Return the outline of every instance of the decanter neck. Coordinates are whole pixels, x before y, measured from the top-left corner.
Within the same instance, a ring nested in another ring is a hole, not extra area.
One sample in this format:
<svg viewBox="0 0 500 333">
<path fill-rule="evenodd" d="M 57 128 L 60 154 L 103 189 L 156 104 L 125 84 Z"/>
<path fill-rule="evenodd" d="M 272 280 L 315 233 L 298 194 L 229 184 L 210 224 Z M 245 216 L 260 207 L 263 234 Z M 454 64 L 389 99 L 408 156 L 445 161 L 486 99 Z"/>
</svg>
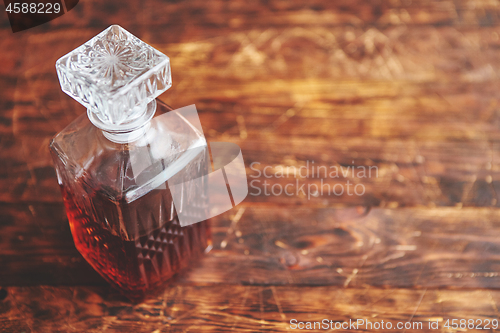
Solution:
<svg viewBox="0 0 500 333">
<path fill-rule="evenodd" d="M 104 136 L 112 142 L 123 144 L 135 141 L 144 135 L 149 130 L 150 122 L 154 115 L 156 110 L 156 100 L 154 99 L 149 103 L 142 106 L 136 106 L 143 109 L 138 111 L 139 116 L 133 120 L 122 124 L 115 124 L 107 123 L 98 118 L 95 113 L 91 109 L 87 109 L 87 115 L 92 124 L 102 130 Z"/>
</svg>

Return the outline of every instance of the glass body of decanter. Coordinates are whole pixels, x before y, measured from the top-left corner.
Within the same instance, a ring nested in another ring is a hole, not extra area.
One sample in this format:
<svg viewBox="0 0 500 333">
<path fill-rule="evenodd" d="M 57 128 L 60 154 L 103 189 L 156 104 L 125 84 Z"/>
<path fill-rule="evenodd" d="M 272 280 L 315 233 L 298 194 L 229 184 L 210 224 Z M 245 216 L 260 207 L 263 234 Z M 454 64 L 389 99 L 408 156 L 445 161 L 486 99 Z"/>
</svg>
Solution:
<svg viewBox="0 0 500 333">
<path fill-rule="evenodd" d="M 211 248 L 209 220 L 181 227 L 175 204 L 168 184 L 183 184 L 184 180 L 197 178 L 209 172 L 210 161 L 206 142 L 202 133 L 183 116 L 155 98 L 171 86 L 169 58 L 118 26 L 111 26 L 93 39 L 58 60 L 56 66 L 63 91 L 87 107 L 87 113 L 79 117 L 52 139 L 50 147 L 76 248 L 97 272 L 132 301 L 139 301 L 163 288 L 177 272 Z M 199 193 L 206 191 L 206 183 L 196 182 L 197 188 L 182 188 L 182 203 L 200 199 Z M 197 202 L 195 206 L 202 210 L 207 208 L 205 202 Z"/>
</svg>

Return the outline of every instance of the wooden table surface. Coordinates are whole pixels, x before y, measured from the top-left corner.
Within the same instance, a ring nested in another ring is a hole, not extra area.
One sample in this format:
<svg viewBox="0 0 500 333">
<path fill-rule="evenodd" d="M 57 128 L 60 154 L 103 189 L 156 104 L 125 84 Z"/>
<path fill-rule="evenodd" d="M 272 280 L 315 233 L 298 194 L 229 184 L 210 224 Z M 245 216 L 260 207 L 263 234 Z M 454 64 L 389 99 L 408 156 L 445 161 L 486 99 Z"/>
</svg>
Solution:
<svg viewBox="0 0 500 333">
<path fill-rule="evenodd" d="M 440 331 L 488 331 L 468 328 L 455 330 L 443 327 L 448 319 L 498 320 L 500 303 L 500 160 L 500 3 L 486 0 L 299 1 L 295 0 L 235 1 L 210 0 L 160 1 L 81 0 L 74 9 L 52 22 L 18 33 L 12 34 L 5 12 L 0 18 L 0 332 L 271 332 L 292 331 L 289 321 L 347 321 L 424 322 L 423 330 L 402 329 L 398 331 L 426 331 L 429 323 L 438 321 Z M 330 186 L 348 181 L 365 186 L 364 195 L 319 195 L 315 192 L 268 196 L 252 187 L 246 200 L 236 208 L 213 219 L 213 250 L 156 298 L 134 306 L 116 292 L 85 262 L 74 247 L 48 149 L 49 140 L 85 109 L 61 92 L 54 67 L 57 59 L 112 24 L 118 24 L 171 57 L 173 87 L 160 97 L 174 108 L 196 103 L 207 140 L 233 142 L 241 147 L 249 178 L 262 191 L 265 182 L 278 188 L 292 182 L 314 189 L 323 179 L 315 177 L 276 177 L 275 170 L 314 162 L 318 166 L 372 166 L 378 169 L 378 177 L 323 178 Z M 274 175 L 268 179 L 261 173 L 265 169 Z"/>
</svg>

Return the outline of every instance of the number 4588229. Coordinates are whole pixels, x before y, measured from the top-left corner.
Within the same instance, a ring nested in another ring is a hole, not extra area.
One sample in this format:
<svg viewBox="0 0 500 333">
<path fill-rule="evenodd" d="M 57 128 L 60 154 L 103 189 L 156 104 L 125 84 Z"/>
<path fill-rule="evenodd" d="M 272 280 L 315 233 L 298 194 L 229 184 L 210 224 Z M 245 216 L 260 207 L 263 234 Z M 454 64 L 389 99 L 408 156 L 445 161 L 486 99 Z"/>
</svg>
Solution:
<svg viewBox="0 0 500 333">
<path fill-rule="evenodd" d="M 499 321 L 496 319 L 491 320 L 487 318 L 485 319 L 450 319 L 446 320 L 445 325 L 444 323 L 444 328 L 451 329 L 486 329 L 484 330 L 493 329 L 497 329 L 499 326 Z"/>
<path fill-rule="evenodd" d="M 61 10 L 61 5 L 58 3 L 38 3 L 32 2 L 34 3 L 9 3 L 6 9 L 7 12 L 16 14 L 20 13 L 29 14 L 27 13 L 36 14 L 46 14 L 59 13 Z"/>
</svg>

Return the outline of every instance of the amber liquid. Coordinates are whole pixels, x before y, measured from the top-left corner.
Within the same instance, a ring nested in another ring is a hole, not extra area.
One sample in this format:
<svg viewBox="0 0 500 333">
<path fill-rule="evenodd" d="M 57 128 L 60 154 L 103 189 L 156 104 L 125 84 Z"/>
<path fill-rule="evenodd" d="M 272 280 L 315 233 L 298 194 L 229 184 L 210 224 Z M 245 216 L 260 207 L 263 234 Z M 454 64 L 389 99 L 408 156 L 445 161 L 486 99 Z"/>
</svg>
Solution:
<svg viewBox="0 0 500 333">
<path fill-rule="evenodd" d="M 111 221 L 107 218 L 103 221 L 95 219 L 99 214 L 86 213 L 87 209 L 82 209 L 77 206 L 74 196 L 69 189 L 62 187 L 62 191 L 72 234 L 76 247 L 82 255 L 92 266 L 99 273 L 111 284 L 132 301 L 137 302 L 161 290 L 177 272 L 189 264 L 203 253 L 211 248 L 211 238 L 208 221 L 205 221 L 181 228 L 176 213 L 159 215 L 161 220 L 156 222 L 159 227 L 143 233 L 132 240 L 126 240 L 110 230 L 109 225 L 117 225 L 120 221 Z M 112 202 L 103 192 L 98 190 L 87 190 L 88 200 L 94 208 L 89 211 L 104 210 L 109 205 L 119 205 L 119 202 Z M 134 207 L 143 207 L 143 212 L 158 208 L 163 196 L 153 191 L 134 201 Z"/>
</svg>

